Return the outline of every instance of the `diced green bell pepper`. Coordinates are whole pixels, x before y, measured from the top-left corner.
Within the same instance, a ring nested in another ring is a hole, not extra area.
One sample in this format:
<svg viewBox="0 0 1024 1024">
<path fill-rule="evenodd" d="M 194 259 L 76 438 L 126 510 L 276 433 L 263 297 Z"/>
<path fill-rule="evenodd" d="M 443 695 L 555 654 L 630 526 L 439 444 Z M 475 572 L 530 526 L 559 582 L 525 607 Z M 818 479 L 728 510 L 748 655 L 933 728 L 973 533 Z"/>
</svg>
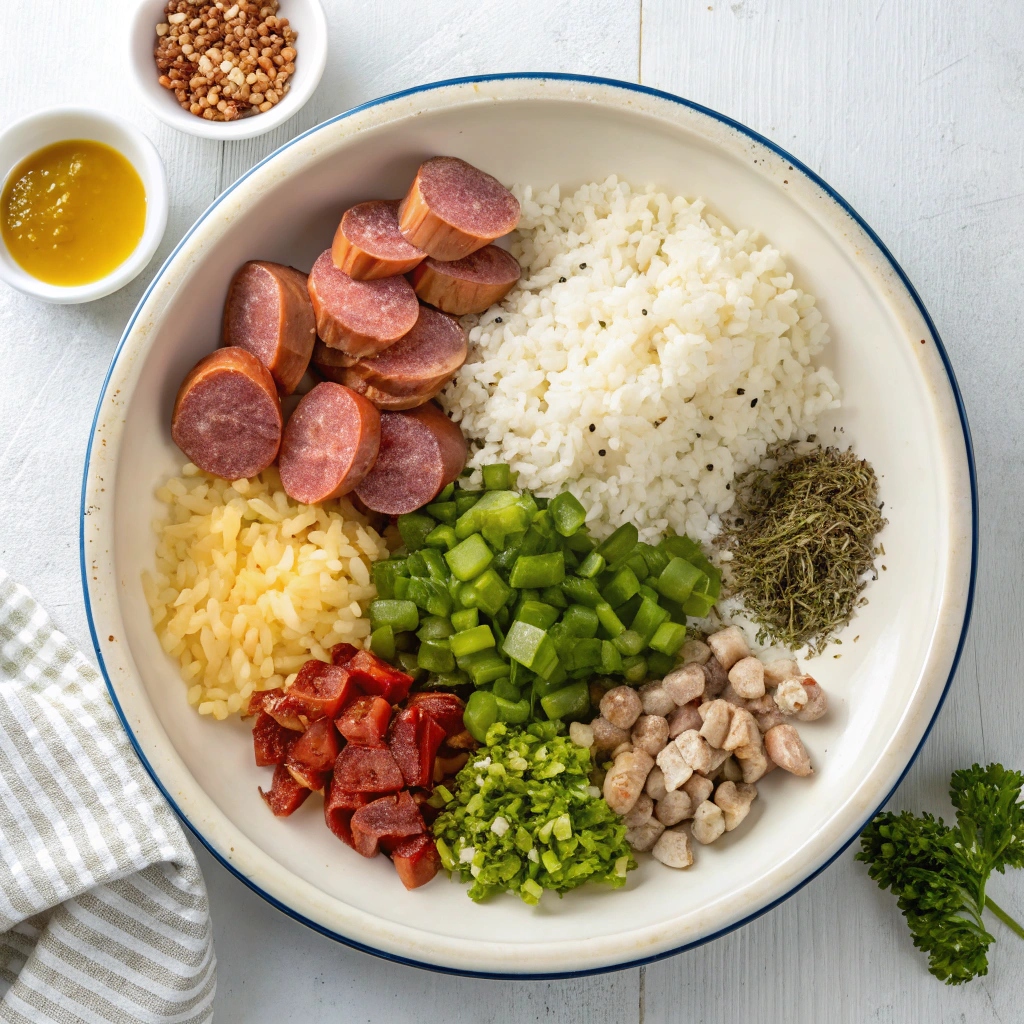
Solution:
<svg viewBox="0 0 1024 1024">
<path fill-rule="evenodd" d="M 703 573 L 681 557 L 677 556 L 672 558 L 668 565 L 658 578 L 656 584 L 658 591 L 666 597 L 684 604 L 698 582 L 706 578 Z"/>
<path fill-rule="evenodd" d="M 502 649 L 506 655 L 543 678 L 549 677 L 558 665 L 558 659 L 553 641 L 544 630 L 525 622 L 518 620 L 512 623 L 505 638 Z"/>
<path fill-rule="evenodd" d="M 569 602 L 562 590 L 561 586 L 546 587 L 540 592 L 539 599 L 545 603 L 560 609 L 564 609 L 569 606 Z"/>
<path fill-rule="evenodd" d="M 576 574 L 581 577 L 590 579 L 597 576 L 604 570 L 606 563 L 604 558 L 595 551 L 591 551 L 576 570 Z"/>
<path fill-rule="evenodd" d="M 495 646 L 495 638 L 489 625 L 483 624 L 455 634 L 449 638 L 449 648 L 457 659 Z"/>
<path fill-rule="evenodd" d="M 394 587 L 397 577 L 408 577 L 408 571 L 405 559 L 389 559 L 374 563 L 371 570 L 373 582 L 376 587 L 379 598 L 390 599 L 395 597 Z"/>
<path fill-rule="evenodd" d="M 512 476 L 510 466 L 506 464 L 495 464 L 482 467 L 483 485 L 486 491 L 506 490 L 512 487 Z"/>
<path fill-rule="evenodd" d="M 530 700 L 523 698 L 514 703 L 495 695 L 497 710 L 497 720 L 509 724 L 524 724 L 529 721 L 531 712 Z"/>
<path fill-rule="evenodd" d="M 596 548 L 597 552 L 604 557 L 607 563 L 611 564 L 628 556 L 638 542 L 638 531 L 635 525 L 631 523 L 624 523 Z"/>
<path fill-rule="evenodd" d="M 604 674 L 619 674 L 622 670 L 622 659 L 621 654 L 611 641 L 601 640 L 601 672 Z"/>
<path fill-rule="evenodd" d="M 387 661 L 393 661 L 396 656 L 395 638 L 393 628 L 389 625 L 382 625 L 372 632 L 370 638 L 370 648 L 373 653 Z"/>
<path fill-rule="evenodd" d="M 398 529 L 404 543 L 410 551 L 416 551 L 422 547 L 428 534 L 434 529 L 436 523 L 430 516 L 415 512 L 398 515 Z"/>
<path fill-rule="evenodd" d="M 628 566 L 624 566 L 616 574 L 609 584 L 607 584 L 601 592 L 603 600 L 614 608 L 619 607 L 639 592 L 640 583 L 634 571 Z"/>
<path fill-rule="evenodd" d="M 515 618 L 544 630 L 548 629 L 559 619 L 560 610 L 541 601 L 527 600 L 520 603 L 515 613 Z"/>
<path fill-rule="evenodd" d="M 465 727 L 478 742 L 485 743 L 487 730 L 498 718 L 498 707 L 497 700 L 491 692 L 483 690 L 477 690 L 469 697 L 463 718 Z"/>
<path fill-rule="evenodd" d="M 648 667 L 646 659 L 640 655 L 637 655 L 622 659 L 622 674 L 626 681 L 635 685 L 641 683 L 647 678 L 648 672 Z"/>
<path fill-rule="evenodd" d="M 633 629 L 627 629 L 615 636 L 612 641 L 618 650 L 625 656 L 634 656 L 639 654 L 647 645 L 644 637 Z"/>
<path fill-rule="evenodd" d="M 496 615 L 514 592 L 497 573 L 493 568 L 485 571 L 470 583 L 464 583 L 459 593 L 463 604 L 467 607 L 475 607 L 492 616 Z"/>
<path fill-rule="evenodd" d="M 421 643 L 417 656 L 418 665 L 431 673 L 442 673 L 452 671 L 455 667 L 455 659 L 445 640 L 428 640 Z"/>
<path fill-rule="evenodd" d="M 675 658 L 660 652 L 651 650 L 645 655 L 647 662 L 648 673 L 650 677 L 662 677 L 668 674 L 675 668 L 676 662 Z"/>
<path fill-rule="evenodd" d="M 586 714 L 590 707 L 589 696 L 589 688 L 586 681 L 579 681 L 556 691 L 541 698 L 541 706 L 549 719 L 579 718 Z"/>
<path fill-rule="evenodd" d="M 604 601 L 594 581 L 589 579 L 582 579 L 576 576 L 569 576 L 562 582 L 562 590 L 570 601 L 590 607 L 595 608 Z"/>
<path fill-rule="evenodd" d="M 458 658 L 459 668 L 466 672 L 476 686 L 484 686 L 492 683 L 499 679 L 510 675 L 511 667 L 493 648 Z"/>
<path fill-rule="evenodd" d="M 670 618 L 668 611 L 660 607 L 658 603 L 645 596 L 642 600 L 640 607 L 633 619 L 630 628 L 639 634 L 644 640 L 645 645 L 649 644 L 657 629 Z"/>
<path fill-rule="evenodd" d="M 419 622 L 419 613 L 417 607 L 411 600 L 378 599 L 372 602 L 369 607 L 369 614 L 372 628 L 376 629 L 387 624 L 395 631 L 408 631 L 417 629 Z"/>
<path fill-rule="evenodd" d="M 457 518 L 457 504 L 453 501 L 438 501 L 425 506 L 424 511 L 443 524 L 453 525 Z"/>
<path fill-rule="evenodd" d="M 446 550 L 451 550 L 458 542 L 454 529 L 451 525 L 441 524 L 429 533 L 425 539 L 425 545 L 429 547 Z"/>
<path fill-rule="evenodd" d="M 464 539 L 443 556 L 454 576 L 463 581 L 473 580 L 487 569 L 495 556 L 480 533 L 473 533 Z"/>
<path fill-rule="evenodd" d="M 673 622 L 665 621 L 660 624 L 649 642 L 649 646 L 655 651 L 671 656 L 675 655 L 681 648 L 685 640 L 687 631 L 685 626 Z"/>
<path fill-rule="evenodd" d="M 509 577 L 511 587 L 539 589 L 560 584 L 565 578 L 565 567 L 563 551 L 527 556 L 522 555 L 516 560 Z"/>
<path fill-rule="evenodd" d="M 566 490 L 560 493 L 549 502 L 548 509 L 553 524 L 557 532 L 564 537 L 572 536 L 582 527 L 586 519 L 586 510 L 576 497 Z"/>
<path fill-rule="evenodd" d="M 473 504 L 460 514 L 455 524 L 456 533 L 460 540 L 479 531 L 482 514 L 501 509 L 506 508 L 516 504 L 519 496 L 516 492 L 509 490 L 486 491 Z"/>
<path fill-rule="evenodd" d="M 562 618 L 562 622 L 567 632 L 573 636 L 581 638 L 592 638 L 596 637 L 600 619 L 594 609 L 578 604 L 573 604 L 567 609 Z"/>
<path fill-rule="evenodd" d="M 451 616 L 452 625 L 456 632 L 461 632 L 473 628 L 479 624 L 479 614 L 477 608 L 473 608 L 455 612 Z"/>
<path fill-rule="evenodd" d="M 618 636 L 625 630 L 625 626 L 608 603 L 604 602 L 600 602 L 594 609 L 598 617 L 600 624 L 613 639 Z"/>
<path fill-rule="evenodd" d="M 519 686 L 508 677 L 501 677 L 494 680 L 493 684 L 491 689 L 495 696 L 514 703 L 519 701 L 521 697 L 521 691 Z"/>
<path fill-rule="evenodd" d="M 427 571 L 431 579 L 444 583 L 449 579 L 449 573 L 444 562 L 444 558 L 436 548 L 425 546 L 417 553 L 426 565 Z"/>
</svg>

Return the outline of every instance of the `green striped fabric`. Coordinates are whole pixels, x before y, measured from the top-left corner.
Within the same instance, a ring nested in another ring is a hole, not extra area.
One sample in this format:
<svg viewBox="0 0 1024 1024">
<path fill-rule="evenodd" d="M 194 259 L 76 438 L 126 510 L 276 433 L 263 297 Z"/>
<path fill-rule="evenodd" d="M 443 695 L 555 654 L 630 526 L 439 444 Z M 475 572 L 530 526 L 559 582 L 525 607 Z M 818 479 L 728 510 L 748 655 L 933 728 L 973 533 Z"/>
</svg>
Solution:
<svg viewBox="0 0 1024 1024">
<path fill-rule="evenodd" d="M 215 984 L 215 965 L 207 896 L 199 867 L 176 819 L 138 761 L 115 714 L 98 672 L 52 624 L 26 590 L 0 572 L 0 1022 L 172 1022 L 184 1024 L 211 1020 Z"/>
</svg>

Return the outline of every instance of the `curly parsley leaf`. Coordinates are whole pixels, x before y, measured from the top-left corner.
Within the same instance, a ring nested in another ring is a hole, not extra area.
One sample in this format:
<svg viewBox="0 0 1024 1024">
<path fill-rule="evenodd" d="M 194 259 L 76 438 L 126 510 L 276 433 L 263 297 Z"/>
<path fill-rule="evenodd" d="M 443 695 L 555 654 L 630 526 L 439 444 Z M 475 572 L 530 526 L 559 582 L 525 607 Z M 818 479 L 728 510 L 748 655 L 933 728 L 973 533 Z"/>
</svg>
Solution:
<svg viewBox="0 0 1024 1024">
<path fill-rule="evenodd" d="M 869 864 L 869 874 L 882 888 L 892 891 L 909 925 L 915 946 L 928 954 L 930 972 L 948 984 L 960 984 L 988 972 L 987 950 L 994 940 L 981 919 L 985 906 L 1024 939 L 1023 928 L 985 895 L 985 886 L 991 871 L 1024 866 L 1024 806 L 1019 802 L 1024 776 L 994 763 L 982 769 L 977 764 L 952 774 L 950 796 L 957 813 L 957 824 L 952 828 L 931 815 L 879 813 L 861 834 L 861 849 L 855 858 Z"/>
</svg>

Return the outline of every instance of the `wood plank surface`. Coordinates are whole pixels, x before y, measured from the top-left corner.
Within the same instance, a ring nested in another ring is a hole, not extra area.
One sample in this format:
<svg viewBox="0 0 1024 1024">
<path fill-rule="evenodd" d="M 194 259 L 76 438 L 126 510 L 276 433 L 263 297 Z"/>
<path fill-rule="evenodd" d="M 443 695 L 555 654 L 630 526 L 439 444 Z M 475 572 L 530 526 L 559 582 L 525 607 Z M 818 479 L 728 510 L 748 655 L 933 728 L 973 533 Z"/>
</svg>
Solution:
<svg viewBox="0 0 1024 1024">
<path fill-rule="evenodd" d="M 303 111 L 269 136 L 232 144 L 203 142 L 165 128 L 135 99 L 122 71 L 119 33 L 132 0 L 97 0 L 86 8 L 52 0 L 31 0 L 4 10 L 7 38 L 40 44 L 10 57 L 0 100 L 0 124 L 44 106 L 81 102 L 118 113 L 146 131 L 166 162 L 173 206 L 163 246 L 146 272 L 120 293 L 84 307 L 51 307 L 0 288 L 0 340 L 5 361 L 0 400 L 0 565 L 31 588 L 70 637 L 89 648 L 78 573 L 78 506 L 81 468 L 97 395 L 116 342 L 149 277 L 194 219 L 234 178 L 293 135 L 357 103 L 416 84 L 461 75 L 510 70 L 572 71 L 621 78 L 676 92 L 737 118 L 793 152 L 832 183 L 875 227 L 915 282 L 949 350 L 971 418 L 978 460 L 983 522 L 976 616 L 958 676 L 932 736 L 893 805 L 949 812 L 945 790 L 950 770 L 975 760 L 999 759 L 1021 767 L 1021 715 L 1014 653 L 1022 639 L 1022 401 L 1017 312 L 1024 215 L 1024 49 L 1024 9 L 1014 0 L 974 4 L 925 0 L 734 0 L 518 0 L 390 0 L 385 5 L 326 0 L 332 55 L 320 89 Z M 218 1022 L 334 1020 L 384 1022 L 718 1022 L 1006 1022 L 1022 1020 L 1021 947 L 999 926 L 990 976 L 960 989 L 947 989 L 928 975 L 890 896 L 881 894 L 847 852 L 792 899 L 739 932 L 651 967 L 574 981 L 505 983 L 463 980 L 394 965 L 338 946 L 276 912 L 199 850 L 212 898 L 219 965 Z M 992 894 L 1012 912 L 1024 915 L 1024 882 L 1012 876 L 993 880 Z"/>
</svg>

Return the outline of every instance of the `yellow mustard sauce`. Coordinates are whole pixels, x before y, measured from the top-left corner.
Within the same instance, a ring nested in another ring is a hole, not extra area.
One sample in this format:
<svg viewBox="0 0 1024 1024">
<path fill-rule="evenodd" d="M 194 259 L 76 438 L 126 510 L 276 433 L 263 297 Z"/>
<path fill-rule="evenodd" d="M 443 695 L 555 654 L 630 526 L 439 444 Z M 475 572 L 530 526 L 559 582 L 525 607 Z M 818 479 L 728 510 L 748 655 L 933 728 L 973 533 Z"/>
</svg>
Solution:
<svg viewBox="0 0 1024 1024">
<path fill-rule="evenodd" d="M 30 275 L 47 283 L 62 286 L 86 285 L 107 275 L 128 258 L 140 241 L 146 220 L 146 193 L 140 177 L 127 158 L 105 144 L 89 140 L 69 140 L 46 146 L 26 158 L 11 172 L 0 195 L 0 228 L 5 246 L 15 261 Z"/>
</svg>

